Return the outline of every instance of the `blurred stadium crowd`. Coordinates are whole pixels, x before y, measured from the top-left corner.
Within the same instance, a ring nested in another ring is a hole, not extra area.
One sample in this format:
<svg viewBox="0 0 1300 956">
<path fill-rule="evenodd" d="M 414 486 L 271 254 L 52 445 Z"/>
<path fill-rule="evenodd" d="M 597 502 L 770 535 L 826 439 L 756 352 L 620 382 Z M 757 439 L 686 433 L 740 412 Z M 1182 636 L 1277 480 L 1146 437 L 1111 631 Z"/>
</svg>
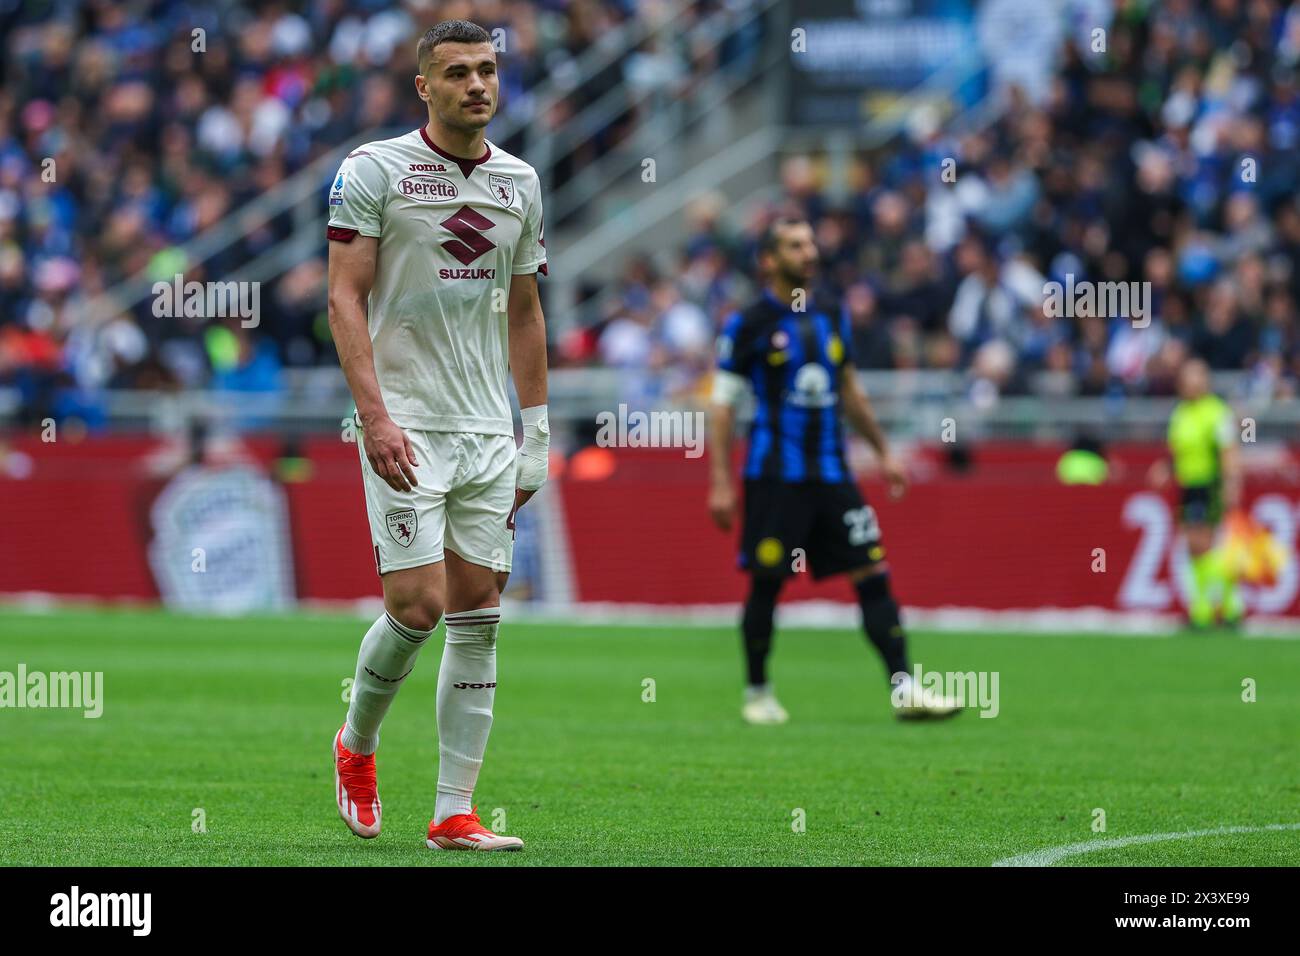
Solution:
<svg viewBox="0 0 1300 956">
<path fill-rule="evenodd" d="M 821 158 L 795 155 L 782 162 L 782 198 L 736 222 L 720 196 L 701 195 L 690 208 L 690 241 L 672 256 L 632 259 L 612 281 L 597 321 L 561 335 L 551 352 L 558 366 L 602 365 L 654 375 L 671 395 L 697 393 L 710 365 L 715 328 L 753 292 L 755 239 L 773 214 L 801 213 L 813 221 L 824 258 L 821 292 L 842 297 L 851 314 L 859 367 L 953 369 L 1006 394 L 1168 394 L 1182 357 L 1199 353 L 1216 369 L 1244 369 L 1256 394 L 1293 395 L 1300 375 L 1300 204 L 1300 0 L 1171 0 L 1117 3 L 1101 54 L 1077 38 L 1063 38 L 1046 88 L 1006 89 L 1007 109 L 993 125 L 956 139 L 922 115 L 888 147 L 857 157 L 848 200 L 829 198 Z M 200 266 L 184 262 L 177 247 L 331 148 L 375 127 L 420 126 L 423 108 L 410 92 L 412 49 L 421 31 L 436 20 L 461 16 L 508 30 L 501 109 L 555 129 L 577 105 L 576 98 L 539 112 L 527 92 L 615 26 L 651 8 L 641 0 L 540 0 L 536 3 L 327 0 L 309 5 L 153 2 L 130 12 L 109 0 L 0 5 L 0 386 L 17 387 L 26 419 L 77 414 L 93 422 L 104 387 L 277 390 L 285 367 L 334 364 L 324 307 L 324 249 L 262 290 L 260 326 L 154 318 L 148 307 L 94 324 L 85 320 L 87 300 L 141 269 L 160 279 L 224 278 L 222 256 Z M 1150 281 L 1153 322 L 1139 330 L 1125 317 L 1050 318 L 1043 309 L 1044 281 Z M 618 143 L 625 115 L 560 165 L 561 180 Z M 275 221 L 245 238 L 244 254 L 282 239 L 292 223 Z M 637 65 L 623 62 L 596 77 L 597 88 L 626 81 Z M 194 52 L 195 27 L 203 28 L 205 52 Z M 684 57 L 680 69 L 709 69 Z"/>
<path fill-rule="evenodd" d="M 412 87 L 414 46 L 425 28 L 444 18 L 472 18 L 489 29 L 503 28 L 510 56 L 501 62 L 502 111 L 554 129 L 587 98 L 668 54 L 647 44 L 634 61 L 601 71 L 572 94 L 540 107 L 528 94 L 542 79 L 573 72 L 577 58 L 612 29 L 657 5 L 630 0 L 449 0 L 323 0 L 311 4 L 170 0 L 125 4 L 111 0 L 0 3 L 0 384 L 18 388 L 26 419 L 74 414 L 95 418 L 98 391 L 106 387 L 277 389 L 282 367 L 334 363 L 324 309 L 324 254 L 298 265 L 262 293 L 260 326 L 251 334 L 236 323 L 196 323 L 153 317 L 147 305 L 104 322 L 86 322 L 86 302 L 141 270 L 163 281 L 182 271 L 186 280 L 224 279 L 227 265 L 282 240 L 292 226 L 286 216 L 247 236 L 242 246 L 201 264 L 185 262 L 177 247 L 330 149 L 375 128 L 416 128 L 426 120 Z M 556 166 L 561 183 L 617 141 L 628 118 L 621 115 Z M 716 4 L 693 4 L 688 21 Z"/>
<path fill-rule="evenodd" d="M 695 380 L 682 367 L 707 368 L 709 340 L 720 316 L 749 296 L 756 239 L 772 214 L 801 214 L 813 221 L 824 260 L 823 292 L 842 297 L 853 318 L 855 362 L 864 369 L 966 369 L 970 387 L 1041 396 L 1173 394 L 1175 371 L 1187 355 L 1202 355 L 1215 370 L 1243 370 L 1252 396 L 1293 396 L 1300 376 L 1300 196 L 1300 3 L 1173 0 L 1157 6 L 1131 2 L 1118 9 L 1101 56 L 1070 37 L 1062 41 L 1054 75 L 1045 90 L 1008 89 L 1009 106 L 999 121 L 977 133 L 955 139 L 921 116 L 904 139 L 856 163 L 852 199 L 836 204 L 823 194 L 823 165 L 806 156 L 789 157 L 782 170 L 783 199 L 738 229 L 726 229 L 721 200 L 705 196 L 694 206 L 693 238 L 671 270 L 656 269 L 651 259 L 632 263 L 622 278 L 623 296 L 605 324 L 575 336 L 563 355 L 629 367 L 657 366 L 686 388 Z M 1053 318 L 1045 307 L 1044 283 L 1073 280 L 1150 282 L 1152 322 L 1138 329 L 1127 316 Z M 946 160 L 955 160 L 953 182 L 941 175 Z"/>
</svg>

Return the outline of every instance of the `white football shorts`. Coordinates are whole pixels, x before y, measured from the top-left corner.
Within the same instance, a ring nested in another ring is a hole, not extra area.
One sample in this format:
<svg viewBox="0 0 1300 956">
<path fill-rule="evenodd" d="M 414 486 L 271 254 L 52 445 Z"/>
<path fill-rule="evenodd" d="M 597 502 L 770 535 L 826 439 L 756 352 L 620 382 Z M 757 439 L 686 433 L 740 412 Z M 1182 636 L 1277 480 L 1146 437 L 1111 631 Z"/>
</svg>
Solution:
<svg viewBox="0 0 1300 956">
<path fill-rule="evenodd" d="M 357 441 L 362 469 L 366 503 L 378 574 L 443 561 L 445 547 L 469 562 L 499 571 L 510 571 L 515 534 L 510 521 L 516 489 L 516 446 L 513 436 L 403 429 L 411 442 L 418 465 L 413 471 L 419 484 L 409 492 L 397 492 L 375 473 L 366 456 L 361 433 Z"/>
</svg>

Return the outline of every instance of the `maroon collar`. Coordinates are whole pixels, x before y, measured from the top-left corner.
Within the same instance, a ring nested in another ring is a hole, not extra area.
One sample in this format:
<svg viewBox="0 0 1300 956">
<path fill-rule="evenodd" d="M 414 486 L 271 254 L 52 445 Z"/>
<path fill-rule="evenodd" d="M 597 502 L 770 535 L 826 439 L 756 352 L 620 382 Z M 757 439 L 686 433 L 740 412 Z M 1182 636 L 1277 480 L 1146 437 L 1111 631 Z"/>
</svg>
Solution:
<svg viewBox="0 0 1300 956">
<path fill-rule="evenodd" d="M 490 148 L 485 141 L 485 150 L 482 156 L 476 159 L 468 159 L 456 156 L 445 151 L 436 145 L 429 136 L 426 128 L 422 126 L 419 131 L 424 141 L 428 147 L 440 156 L 457 164 L 463 175 L 467 178 L 475 167 L 487 161 L 491 155 Z"/>
</svg>

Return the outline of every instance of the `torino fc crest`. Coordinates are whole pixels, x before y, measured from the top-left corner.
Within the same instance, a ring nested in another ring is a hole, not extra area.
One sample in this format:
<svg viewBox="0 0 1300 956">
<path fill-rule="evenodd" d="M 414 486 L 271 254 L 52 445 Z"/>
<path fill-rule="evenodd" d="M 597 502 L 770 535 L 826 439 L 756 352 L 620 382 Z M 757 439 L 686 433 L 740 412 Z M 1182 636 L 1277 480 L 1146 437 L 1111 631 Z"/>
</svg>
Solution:
<svg viewBox="0 0 1300 956">
<path fill-rule="evenodd" d="M 414 510 L 410 509 L 387 513 L 386 518 L 387 529 L 394 541 L 403 547 L 409 547 L 415 537 L 417 526 L 417 516 Z"/>
<path fill-rule="evenodd" d="M 510 207 L 514 197 L 514 183 L 511 177 L 495 174 L 489 174 L 489 187 L 495 199 L 504 207 Z"/>
</svg>

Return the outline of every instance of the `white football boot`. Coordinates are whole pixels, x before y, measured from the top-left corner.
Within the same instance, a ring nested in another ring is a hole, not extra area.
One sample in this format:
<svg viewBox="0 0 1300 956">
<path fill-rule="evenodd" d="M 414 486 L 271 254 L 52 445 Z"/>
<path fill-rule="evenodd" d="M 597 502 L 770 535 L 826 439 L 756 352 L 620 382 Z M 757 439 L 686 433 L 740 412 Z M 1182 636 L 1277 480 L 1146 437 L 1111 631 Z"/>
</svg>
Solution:
<svg viewBox="0 0 1300 956">
<path fill-rule="evenodd" d="M 957 701 L 921 686 L 908 675 L 903 680 L 901 686 L 895 686 L 891 692 L 891 700 L 896 717 L 901 720 L 933 720 L 951 718 L 961 711 L 962 707 Z"/>
<path fill-rule="evenodd" d="M 483 825 L 474 807 L 470 813 L 451 816 L 439 825 L 430 820 L 426 844 L 430 850 L 517 851 L 524 849 L 524 842 L 518 837 L 495 834 Z"/>
<path fill-rule="evenodd" d="M 755 725 L 776 725 L 785 723 L 790 717 L 778 701 L 769 684 L 761 687 L 746 687 L 741 717 L 748 723 Z"/>
</svg>

